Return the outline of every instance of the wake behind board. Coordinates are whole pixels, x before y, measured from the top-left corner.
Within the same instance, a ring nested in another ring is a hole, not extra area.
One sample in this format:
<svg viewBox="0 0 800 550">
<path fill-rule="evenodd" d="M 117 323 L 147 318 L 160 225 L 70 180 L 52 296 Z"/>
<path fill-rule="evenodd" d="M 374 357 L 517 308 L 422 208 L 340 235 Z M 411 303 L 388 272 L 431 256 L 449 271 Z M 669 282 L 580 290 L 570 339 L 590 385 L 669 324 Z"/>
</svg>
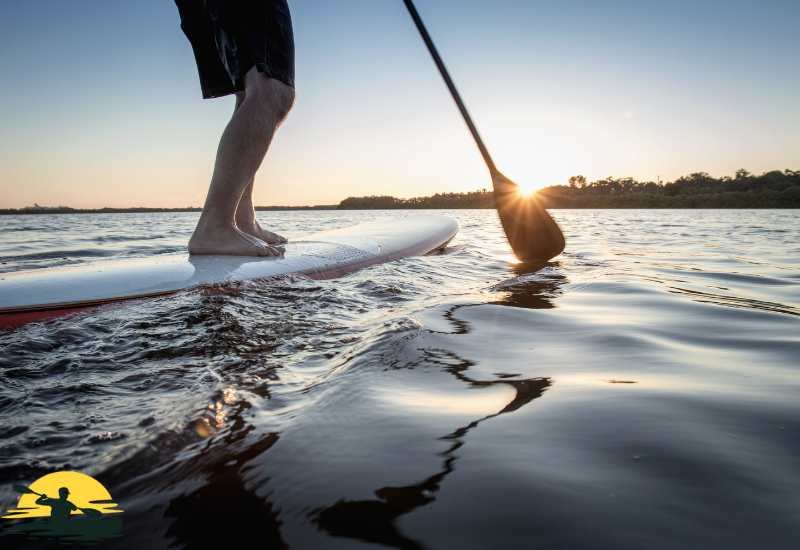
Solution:
<svg viewBox="0 0 800 550">
<path fill-rule="evenodd" d="M 445 216 L 425 215 L 382 220 L 306 236 L 285 244 L 285 256 L 272 257 L 163 255 L 146 258 L 109 261 L 92 265 L 24 271 L 0 275 L 0 329 L 11 328 L 95 306 L 137 298 L 161 296 L 196 287 L 208 287 L 219 292 L 244 281 L 263 280 L 294 276 L 318 280 L 338 277 L 368 266 L 424 254 L 444 247 L 458 231 L 459 223 Z"/>
</svg>

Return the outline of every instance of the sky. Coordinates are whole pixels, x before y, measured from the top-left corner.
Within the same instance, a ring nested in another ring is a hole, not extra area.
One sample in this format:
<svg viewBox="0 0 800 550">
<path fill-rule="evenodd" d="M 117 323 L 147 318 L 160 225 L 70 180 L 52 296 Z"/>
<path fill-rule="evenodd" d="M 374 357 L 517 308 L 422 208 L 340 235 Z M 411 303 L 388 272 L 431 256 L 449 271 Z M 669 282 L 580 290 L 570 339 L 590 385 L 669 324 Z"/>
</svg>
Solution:
<svg viewBox="0 0 800 550">
<path fill-rule="evenodd" d="M 800 44 L 797 40 L 798 0 L 584 1 L 542 2 L 531 0 L 418 0 L 414 1 L 499 169 L 525 188 L 567 183 L 569 176 L 583 174 L 591 181 L 611 176 L 666 181 L 697 171 L 719 177 L 743 168 L 758 174 L 775 169 L 800 169 Z M 7 2 L 0 23 L 0 209 L 34 205 L 82 208 L 203 206 L 218 143 L 233 110 L 233 96 L 202 101 L 192 49 L 180 29 L 177 8 L 169 1 L 110 2 L 103 0 Z M 256 179 L 255 203 L 262 206 L 335 204 L 349 196 L 392 195 L 400 198 L 491 188 L 491 181 L 477 149 L 401 0 L 290 0 L 297 54 L 295 108 L 278 131 Z"/>
</svg>

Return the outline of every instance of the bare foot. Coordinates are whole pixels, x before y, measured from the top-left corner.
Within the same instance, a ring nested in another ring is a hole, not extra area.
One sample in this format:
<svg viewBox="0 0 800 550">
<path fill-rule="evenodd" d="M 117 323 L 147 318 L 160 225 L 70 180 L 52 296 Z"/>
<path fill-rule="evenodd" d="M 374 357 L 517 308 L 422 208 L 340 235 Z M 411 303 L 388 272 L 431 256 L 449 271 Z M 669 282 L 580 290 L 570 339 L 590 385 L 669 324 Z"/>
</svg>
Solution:
<svg viewBox="0 0 800 550">
<path fill-rule="evenodd" d="M 285 248 L 269 246 L 262 240 L 247 234 L 239 229 L 232 223 L 216 225 L 200 222 L 197 227 L 188 244 L 189 253 L 196 255 L 228 255 L 251 256 L 279 256 L 285 252 Z"/>
<path fill-rule="evenodd" d="M 249 217 L 245 219 L 241 218 L 236 218 L 236 225 L 241 231 L 266 243 L 272 244 L 279 243 L 286 243 L 287 239 L 275 233 L 266 230 L 261 227 L 257 220 Z"/>
</svg>

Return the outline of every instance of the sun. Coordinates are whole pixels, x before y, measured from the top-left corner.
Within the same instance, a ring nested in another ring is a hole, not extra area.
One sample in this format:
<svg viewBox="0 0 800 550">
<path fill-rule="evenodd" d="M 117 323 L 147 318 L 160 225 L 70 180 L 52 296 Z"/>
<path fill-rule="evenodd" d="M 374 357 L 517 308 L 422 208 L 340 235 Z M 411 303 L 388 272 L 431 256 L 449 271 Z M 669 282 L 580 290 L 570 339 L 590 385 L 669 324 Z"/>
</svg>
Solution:
<svg viewBox="0 0 800 550">
<path fill-rule="evenodd" d="M 519 192 L 521 195 L 528 196 L 536 192 L 537 189 L 531 184 L 521 184 L 523 185 L 519 185 Z"/>
</svg>

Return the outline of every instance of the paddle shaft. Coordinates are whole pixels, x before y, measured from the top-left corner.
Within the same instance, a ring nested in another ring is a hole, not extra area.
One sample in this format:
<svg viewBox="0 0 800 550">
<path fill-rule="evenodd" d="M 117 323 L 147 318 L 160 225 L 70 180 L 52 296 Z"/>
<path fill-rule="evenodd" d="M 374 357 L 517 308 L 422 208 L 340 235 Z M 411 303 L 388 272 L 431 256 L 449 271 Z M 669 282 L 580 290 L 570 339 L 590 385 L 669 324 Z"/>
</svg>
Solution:
<svg viewBox="0 0 800 550">
<path fill-rule="evenodd" d="M 34 491 L 27 487 L 18 484 L 14 484 L 13 489 L 17 492 L 24 494 L 32 494 L 40 496 L 45 496 L 41 494 Z M 77 508 L 87 515 L 95 517 L 99 517 L 103 513 L 98 510 L 91 508 L 81 508 Z"/>
<path fill-rule="evenodd" d="M 411 0 L 403 0 L 406 6 L 446 84 L 464 119 L 480 151 L 492 177 L 499 173 L 493 161 L 455 86 L 443 62 L 416 9 Z"/>
<path fill-rule="evenodd" d="M 29 488 L 19 484 L 13 484 L 12 486 L 14 491 L 24 494 L 35 494 L 33 495 L 44 496 L 41 494 L 36 492 Z"/>
<path fill-rule="evenodd" d="M 514 253 L 522 262 L 548 260 L 558 255 L 564 250 L 565 244 L 563 233 L 557 224 L 547 212 L 539 199 L 534 195 L 522 197 L 519 186 L 500 173 L 494 163 L 422 21 L 411 0 L 403 0 L 465 121 L 481 153 L 492 178 L 494 202 L 504 231 Z"/>
</svg>

